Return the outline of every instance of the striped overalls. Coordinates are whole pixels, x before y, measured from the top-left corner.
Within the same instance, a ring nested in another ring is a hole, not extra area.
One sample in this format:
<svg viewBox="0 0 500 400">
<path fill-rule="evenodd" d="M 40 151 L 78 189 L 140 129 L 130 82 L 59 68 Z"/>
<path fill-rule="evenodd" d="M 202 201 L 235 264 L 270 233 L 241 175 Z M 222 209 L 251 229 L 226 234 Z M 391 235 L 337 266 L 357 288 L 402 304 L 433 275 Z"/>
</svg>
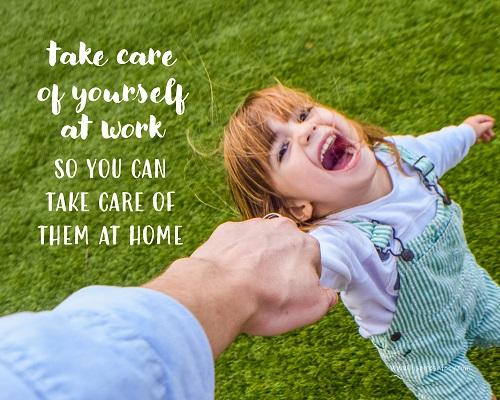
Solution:
<svg viewBox="0 0 500 400">
<path fill-rule="evenodd" d="M 365 222 L 354 222 L 371 240 L 383 260 L 392 255 L 396 256 L 400 291 L 395 315 L 388 331 L 370 338 L 379 352 L 382 359 L 392 372 L 402 379 L 412 392 L 420 399 L 444 400 L 448 399 L 489 400 L 492 394 L 490 387 L 477 369 L 465 356 L 471 345 L 488 346 L 498 346 L 500 342 L 500 287 L 494 283 L 486 271 L 478 266 L 467 245 L 462 226 L 462 215 L 460 207 L 449 199 L 439 186 L 430 161 L 425 157 L 417 157 L 403 148 L 399 148 L 402 160 L 417 170 L 424 186 L 436 193 L 437 210 L 435 216 L 420 235 L 407 243 L 401 243 L 392 227 L 377 221 Z M 395 252 L 388 246 L 392 237 L 399 243 L 399 250 Z"/>
</svg>

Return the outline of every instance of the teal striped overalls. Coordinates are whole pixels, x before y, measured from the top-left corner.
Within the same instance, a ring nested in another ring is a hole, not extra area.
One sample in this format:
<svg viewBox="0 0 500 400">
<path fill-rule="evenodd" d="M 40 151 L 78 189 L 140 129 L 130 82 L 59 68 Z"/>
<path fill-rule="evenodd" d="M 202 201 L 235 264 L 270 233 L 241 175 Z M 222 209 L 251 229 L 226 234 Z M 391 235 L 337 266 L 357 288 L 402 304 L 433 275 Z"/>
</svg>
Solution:
<svg viewBox="0 0 500 400">
<path fill-rule="evenodd" d="M 471 345 L 498 346 L 500 342 L 500 290 L 485 270 L 478 266 L 474 257 L 468 248 L 462 226 L 462 213 L 460 207 L 449 199 L 439 186 L 434 171 L 434 165 L 425 157 L 418 157 L 403 148 L 399 148 L 402 160 L 413 167 L 420 175 L 422 183 L 436 194 L 437 211 L 435 216 L 420 235 L 407 243 L 401 243 L 393 228 L 378 221 L 352 222 L 369 237 L 383 260 L 392 255 L 396 256 L 400 291 L 395 315 L 388 332 L 370 337 L 384 362 L 392 372 L 401 378 L 418 399 L 439 400 L 451 399 L 476 400 L 490 400 L 492 395 L 491 388 L 474 365 L 468 359 L 466 354 Z M 391 238 L 399 241 L 400 247 L 396 252 L 388 246 Z"/>
</svg>

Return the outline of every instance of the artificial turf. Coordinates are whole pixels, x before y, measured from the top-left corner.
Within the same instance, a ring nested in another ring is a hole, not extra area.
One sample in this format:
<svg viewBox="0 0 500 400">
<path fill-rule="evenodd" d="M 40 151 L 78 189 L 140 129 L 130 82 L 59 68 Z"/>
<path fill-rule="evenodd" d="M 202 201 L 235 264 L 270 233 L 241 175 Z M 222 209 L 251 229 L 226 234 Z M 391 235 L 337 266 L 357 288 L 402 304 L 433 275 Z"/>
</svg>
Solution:
<svg viewBox="0 0 500 400">
<path fill-rule="evenodd" d="M 396 134 L 418 134 L 461 122 L 466 117 L 480 112 L 499 117 L 499 3 L 494 1 L 317 1 L 108 1 L 3 1 L 0 5 L 1 40 L 0 127 L 0 259 L 0 313 L 51 308 L 76 289 L 91 284 L 136 285 L 159 273 L 171 260 L 189 254 L 222 221 L 238 219 L 226 188 L 220 153 L 216 151 L 224 124 L 247 92 L 275 83 L 276 79 L 288 85 L 303 88 L 324 103 L 332 105 L 354 118 L 377 124 Z M 241 338 L 217 361 L 217 399 L 411 399 L 411 393 L 385 368 L 370 344 L 357 335 L 355 324 L 341 305 L 316 325 L 276 338 Z M 68 92 L 71 85 L 117 89 L 124 83 L 154 87 L 173 75 L 189 94 L 184 115 L 178 117 L 171 107 L 135 103 L 115 105 L 98 102 L 86 108 L 92 120 L 137 121 L 155 114 L 167 130 L 166 138 L 105 141 L 96 133 L 85 141 L 64 139 L 57 133 L 63 124 L 77 122 L 72 103 L 67 99 L 58 118 L 50 114 L 49 104 L 36 101 L 37 89 L 57 83 Z M 465 160 L 442 179 L 445 187 L 464 210 L 466 235 L 477 260 L 498 280 L 499 193 L 499 140 L 487 145 L 475 146 Z M 182 225 L 183 246 L 128 246 L 125 239 L 115 246 L 40 246 L 38 224 L 86 224 L 92 229 L 115 223 L 125 227 L 131 224 L 157 224 Z M 86 213 L 47 212 L 46 191 L 88 191 L 93 203 L 101 191 L 143 191 L 146 196 L 158 191 L 176 191 L 174 211 L 167 213 L 102 213 L 94 209 Z M 80 40 L 96 50 L 101 49 L 111 57 L 119 50 L 171 49 L 178 60 L 174 67 L 150 66 L 119 66 L 112 62 L 103 67 L 48 65 L 46 48 L 51 39 L 67 50 L 76 50 Z M 86 158 L 114 158 L 130 163 L 133 158 L 167 158 L 169 169 L 167 179 L 137 180 L 125 175 L 120 179 L 89 179 L 80 173 L 75 179 L 55 179 L 54 160 L 72 158 L 83 164 Z M 500 394 L 499 350 L 473 350 L 470 357 Z M 206 156 L 195 154 L 187 138 Z"/>
</svg>

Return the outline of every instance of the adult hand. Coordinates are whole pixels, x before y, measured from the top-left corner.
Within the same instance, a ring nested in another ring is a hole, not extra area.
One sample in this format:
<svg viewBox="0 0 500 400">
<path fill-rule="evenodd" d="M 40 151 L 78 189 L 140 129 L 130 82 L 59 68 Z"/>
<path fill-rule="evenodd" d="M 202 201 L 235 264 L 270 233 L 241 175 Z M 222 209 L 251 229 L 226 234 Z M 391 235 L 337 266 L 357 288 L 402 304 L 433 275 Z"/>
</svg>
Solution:
<svg viewBox="0 0 500 400">
<path fill-rule="evenodd" d="M 217 228 L 208 241 L 193 253 L 191 257 L 213 262 L 228 276 L 232 275 L 242 285 L 246 287 L 246 293 L 252 296 L 254 311 L 241 328 L 243 332 L 258 335 L 276 335 L 316 321 L 321 318 L 336 301 L 336 294 L 333 290 L 321 287 L 319 283 L 320 265 L 319 245 L 316 239 L 298 230 L 295 223 L 287 218 L 282 217 L 269 220 L 255 219 L 240 223 L 226 223 Z"/>
<path fill-rule="evenodd" d="M 145 286 L 166 293 L 180 301 L 198 318 L 208 336 L 215 357 L 242 332 L 257 335 L 277 335 L 317 321 L 336 303 L 337 297 L 333 290 L 321 287 L 319 283 L 320 263 L 319 245 L 315 239 L 299 230 L 291 220 L 281 217 L 269 220 L 255 219 L 238 223 L 226 223 L 218 227 L 207 241 L 188 258 L 176 261 L 165 273 Z"/>
</svg>

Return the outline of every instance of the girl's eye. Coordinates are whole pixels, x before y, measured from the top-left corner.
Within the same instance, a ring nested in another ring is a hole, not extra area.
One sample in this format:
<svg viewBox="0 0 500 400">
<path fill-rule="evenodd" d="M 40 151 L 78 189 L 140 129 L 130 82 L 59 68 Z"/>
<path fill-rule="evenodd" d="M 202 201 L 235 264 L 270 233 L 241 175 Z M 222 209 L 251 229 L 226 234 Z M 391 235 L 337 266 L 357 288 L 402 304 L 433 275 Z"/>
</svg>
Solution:
<svg viewBox="0 0 500 400">
<path fill-rule="evenodd" d="M 287 142 L 282 145 L 278 153 L 278 162 L 281 162 L 282 160 L 282 159 L 286 153 L 286 152 L 288 149 L 289 143 Z"/>
<path fill-rule="evenodd" d="M 304 122 L 307 118 L 311 110 L 311 107 L 309 107 L 304 109 L 300 112 L 300 113 L 298 118 L 299 122 Z"/>
</svg>

